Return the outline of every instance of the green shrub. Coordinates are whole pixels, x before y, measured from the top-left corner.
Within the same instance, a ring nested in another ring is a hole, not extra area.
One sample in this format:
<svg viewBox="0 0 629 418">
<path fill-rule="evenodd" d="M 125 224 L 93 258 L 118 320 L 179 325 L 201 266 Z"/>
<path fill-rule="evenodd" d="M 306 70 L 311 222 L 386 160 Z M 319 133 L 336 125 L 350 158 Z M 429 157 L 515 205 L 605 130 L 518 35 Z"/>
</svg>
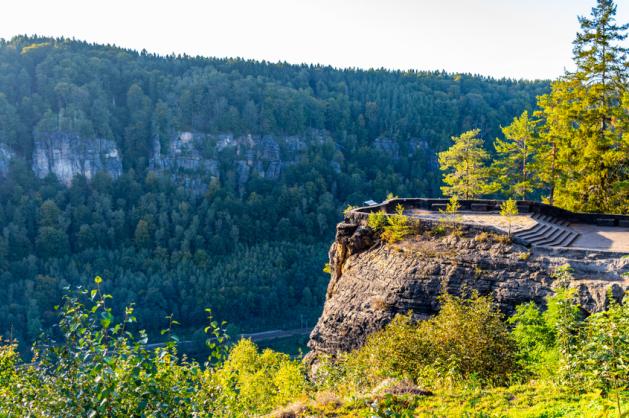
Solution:
<svg viewBox="0 0 629 418">
<path fill-rule="evenodd" d="M 371 387 L 386 377 L 407 378 L 426 384 L 452 383 L 464 379 L 479 379 L 484 382 L 498 383 L 507 381 L 510 375 L 515 369 L 515 346 L 508 332 L 501 313 L 495 307 L 490 297 L 485 297 L 474 294 L 468 299 L 445 294 L 440 297 L 441 309 L 437 315 L 427 320 L 416 322 L 408 315 L 399 315 L 381 331 L 371 334 L 362 348 L 343 357 L 339 367 L 344 369 L 341 379 L 344 384 L 356 387 Z"/>
<path fill-rule="evenodd" d="M 60 310 L 59 328 L 63 335 L 61 342 L 42 341 L 31 365 L 25 364 L 20 360 L 14 343 L 0 341 L 0 416 L 99 416 L 116 417 L 139 416 L 252 416 L 268 412 L 305 394 L 308 388 L 302 365 L 287 355 L 267 350 L 260 353 L 251 341 L 242 340 L 232 348 L 225 360 L 226 341 L 227 337 L 223 325 L 213 321 L 209 310 L 210 325 L 205 330 L 209 338 L 210 360 L 202 366 L 177 354 L 175 337 L 172 327 L 178 323 L 169 316 L 169 327 L 163 332 L 170 340 L 158 348 L 148 349 L 146 332 L 130 333 L 135 321 L 132 307 L 126 308 L 124 317 L 117 320 L 108 305 L 111 296 L 101 293 L 101 278 L 96 278 L 96 289 L 68 293 Z"/>
<path fill-rule="evenodd" d="M 517 358 L 520 366 L 527 376 L 547 377 L 551 377 L 556 373 L 559 362 L 559 353 L 556 346 L 556 333 L 554 328 L 548 323 L 547 316 L 543 315 L 533 301 L 516 307 L 516 313 L 507 321 L 514 326 L 512 330 L 512 335 L 516 343 L 518 350 Z"/>
<path fill-rule="evenodd" d="M 611 296 L 609 310 L 596 313 L 586 319 L 581 330 L 576 351 L 568 361 L 572 361 L 573 379 L 569 382 L 581 389 L 590 390 L 594 388 L 600 389 L 603 394 L 616 398 L 618 416 L 621 416 L 621 393 L 629 391 L 629 303 L 619 304 Z"/>
<path fill-rule="evenodd" d="M 385 210 L 381 210 L 376 212 L 370 212 L 368 216 L 368 226 L 375 231 L 381 231 L 387 224 L 387 214 L 383 211 Z"/>
<path fill-rule="evenodd" d="M 511 237 L 512 231 L 513 218 L 519 214 L 516 201 L 512 199 L 509 199 L 501 203 L 500 208 L 500 215 L 505 218 L 507 222 L 508 232 L 508 236 Z"/>
<path fill-rule="evenodd" d="M 398 242 L 413 232 L 412 222 L 410 220 L 404 213 L 404 207 L 398 203 L 395 213 L 388 215 L 383 210 L 376 212 L 370 212 L 368 219 L 368 226 L 375 231 L 379 233 L 381 239 L 389 243 L 393 243 Z"/>
<path fill-rule="evenodd" d="M 266 349 L 260 353 L 254 343 L 249 340 L 242 339 L 231 350 L 229 356 L 223 366 L 217 370 L 214 376 L 216 386 L 221 387 L 218 404 L 225 404 L 228 410 L 239 416 L 253 416 L 267 413 L 280 406 L 305 395 L 308 387 L 302 365 L 285 354 Z"/>
<path fill-rule="evenodd" d="M 394 243 L 400 241 L 407 236 L 412 233 L 411 223 L 408 217 L 404 213 L 404 207 L 398 203 L 395 214 L 389 215 L 387 219 L 387 225 L 385 225 L 381 237 L 384 240 L 389 243 Z"/>
</svg>

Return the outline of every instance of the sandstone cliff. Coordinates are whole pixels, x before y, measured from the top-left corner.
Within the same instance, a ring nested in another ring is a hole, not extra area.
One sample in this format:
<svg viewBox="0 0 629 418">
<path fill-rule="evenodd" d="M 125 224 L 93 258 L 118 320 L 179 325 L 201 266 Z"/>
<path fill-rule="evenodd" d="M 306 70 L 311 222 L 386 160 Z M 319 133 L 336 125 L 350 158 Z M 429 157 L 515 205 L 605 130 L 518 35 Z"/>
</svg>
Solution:
<svg viewBox="0 0 629 418">
<path fill-rule="evenodd" d="M 369 227 L 351 222 L 338 224 L 336 239 L 329 252 L 331 275 L 323 312 L 310 337 L 311 359 L 319 353 L 332 354 L 361 346 L 368 334 L 383 327 L 398 313 L 411 311 L 418 320 L 434 313 L 438 310 L 437 296 L 444 291 L 455 294 L 476 290 L 483 294 L 492 294 L 504 313 L 512 313 L 516 305 L 528 301 L 543 303 L 545 296 L 552 292 L 557 280 L 553 273 L 558 267 L 568 263 L 574 269 L 570 285 L 577 288 L 582 307 L 587 311 L 597 311 L 605 307 L 608 289 L 619 299 L 629 287 L 629 260 L 620 254 L 569 249 L 529 248 L 519 244 L 509 242 L 499 235 L 484 233 L 477 228 L 465 227 L 461 236 L 451 235 L 438 236 L 433 233 L 430 224 L 423 223 L 422 232 L 397 244 L 383 244 Z"/>
<path fill-rule="evenodd" d="M 0 175 L 5 176 L 9 170 L 9 166 L 10 162 L 15 156 L 15 154 L 7 145 L 0 143 Z"/>
<path fill-rule="evenodd" d="M 174 180 L 197 192 L 204 192 L 212 178 L 218 178 L 233 170 L 238 185 L 241 189 L 253 176 L 273 180 L 278 179 L 284 168 L 297 162 L 310 146 L 332 140 L 326 132 L 313 130 L 299 136 L 254 135 L 250 134 L 235 136 L 231 133 L 211 134 L 195 132 L 179 132 L 164 144 L 157 140 L 153 141 L 153 152 L 149 162 L 149 168 L 156 172 L 166 173 Z"/>
<path fill-rule="evenodd" d="M 73 177 L 78 174 L 91 179 L 97 172 L 105 172 L 114 177 L 118 177 L 122 171 L 122 161 L 118 148 L 113 140 L 98 138 L 84 138 L 72 133 L 58 132 L 51 133 L 38 133 L 35 139 L 32 160 L 32 170 L 38 177 L 42 178 L 52 173 L 62 182 L 68 186 L 71 182 Z"/>
</svg>

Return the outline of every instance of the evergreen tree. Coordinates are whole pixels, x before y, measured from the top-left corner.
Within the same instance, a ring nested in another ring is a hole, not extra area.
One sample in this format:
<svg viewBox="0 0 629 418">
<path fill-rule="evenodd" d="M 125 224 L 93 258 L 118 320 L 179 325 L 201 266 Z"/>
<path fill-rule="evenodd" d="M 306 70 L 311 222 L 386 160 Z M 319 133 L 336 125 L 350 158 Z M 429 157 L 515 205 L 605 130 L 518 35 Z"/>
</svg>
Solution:
<svg viewBox="0 0 629 418">
<path fill-rule="evenodd" d="M 523 200 L 534 190 L 534 175 L 531 164 L 535 148 L 535 121 L 530 119 L 527 110 L 515 118 L 511 124 L 502 128 L 505 140 L 496 138 L 494 145 L 497 155 L 492 167 L 497 177 L 497 181 L 503 192 L 509 196 L 514 196 Z"/>
<path fill-rule="evenodd" d="M 475 129 L 465 132 L 457 137 L 452 137 L 454 144 L 447 150 L 438 154 L 438 158 L 441 170 L 446 173 L 442 181 L 448 186 L 442 186 L 441 189 L 444 195 L 452 196 L 455 195 L 460 196 L 464 199 L 470 199 L 492 192 L 489 182 L 489 171 L 484 162 L 488 159 L 488 154 L 483 147 L 483 140 L 478 137 L 480 130 Z"/>
<path fill-rule="evenodd" d="M 545 139 L 550 141 L 554 137 L 563 137 L 561 145 L 545 143 L 546 150 L 555 148 L 556 167 L 561 173 L 557 178 L 552 198 L 557 204 L 570 210 L 608 212 L 626 212 L 629 208 L 629 194 L 627 186 L 627 179 L 629 172 L 629 143 L 622 138 L 628 127 L 629 112 L 622 103 L 627 91 L 627 70 L 629 66 L 626 57 L 627 49 L 621 46 L 629 25 L 615 25 L 616 5 L 610 0 L 598 0 L 590 18 L 580 17 L 581 30 L 574 42 L 574 60 L 577 67 L 575 73 L 568 73 L 554 85 L 549 97 L 542 97 L 539 102 L 544 123 Z"/>
</svg>

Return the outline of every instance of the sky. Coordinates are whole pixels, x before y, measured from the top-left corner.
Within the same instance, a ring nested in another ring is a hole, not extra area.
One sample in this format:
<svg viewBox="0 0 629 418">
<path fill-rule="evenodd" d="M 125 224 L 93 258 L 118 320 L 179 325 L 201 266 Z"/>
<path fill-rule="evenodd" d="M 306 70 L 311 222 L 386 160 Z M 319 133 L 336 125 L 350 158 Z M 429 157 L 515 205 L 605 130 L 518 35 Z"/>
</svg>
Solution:
<svg viewBox="0 0 629 418">
<path fill-rule="evenodd" d="M 579 28 L 577 15 L 588 15 L 596 0 L 272 0 L 4 0 L 0 5 L 0 38 L 8 39 L 21 33 L 73 38 L 162 54 L 170 53 L 219 57 L 233 57 L 294 63 L 315 63 L 340 67 L 434 70 L 487 75 L 499 78 L 553 79 L 572 67 L 572 42 Z M 617 22 L 629 22 L 629 0 L 618 0 Z"/>
</svg>

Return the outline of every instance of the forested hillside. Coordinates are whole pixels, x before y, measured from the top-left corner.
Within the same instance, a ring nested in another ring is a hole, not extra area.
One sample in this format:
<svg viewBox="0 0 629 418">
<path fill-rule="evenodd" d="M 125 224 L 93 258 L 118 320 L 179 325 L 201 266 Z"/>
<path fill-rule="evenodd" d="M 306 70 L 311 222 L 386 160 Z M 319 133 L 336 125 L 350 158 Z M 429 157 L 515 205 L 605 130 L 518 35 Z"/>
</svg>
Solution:
<svg viewBox="0 0 629 418">
<path fill-rule="evenodd" d="M 477 127 L 482 137 L 492 141 L 515 116 L 534 107 L 536 96 L 548 92 L 549 83 L 494 79 L 437 72 L 414 72 L 342 70 L 321 66 L 274 64 L 236 59 L 214 59 L 180 56 L 159 56 L 71 40 L 18 37 L 0 44 L 0 332 L 28 343 L 55 322 L 53 306 L 59 302 L 63 287 L 78 285 L 97 274 L 106 278 L 106 291 L 115 295 L 115 312 L 131 301 L 138 302 L 137 316 L 142 326 L 152 332 L 164 327 L 168 313 L 191 327 L 202 326 L 205 307 L 212 306 L 217 315 L 244 329 L 312 324 L 320 312 L 327 278 L 321 269 L 343 207 L 370 199 L 382 199 L 390 192 L 403 196 L 439 195 L 440 182 L 435 153 L 448 147 L 450 136 Z M 181 163 L 158 166 L 191 137 L 196 138 L 195 161 L 206 162 L 198 168 Z M 81 167 L 50 164 L 59 153 L 99 155 L 106 147 L 111 165 L 97 166 L 93 157 L 79 159 Z M 78 172 L 93 174 L 64 179 L 54 174 Z M 189 180 L 194 171 L 201 171 L 199 179 Z M 161 147 L 161 160 L 156 159 L 156 147 Z M 211 165 L 212 176 L 204 176 Z"/>
</svg>

